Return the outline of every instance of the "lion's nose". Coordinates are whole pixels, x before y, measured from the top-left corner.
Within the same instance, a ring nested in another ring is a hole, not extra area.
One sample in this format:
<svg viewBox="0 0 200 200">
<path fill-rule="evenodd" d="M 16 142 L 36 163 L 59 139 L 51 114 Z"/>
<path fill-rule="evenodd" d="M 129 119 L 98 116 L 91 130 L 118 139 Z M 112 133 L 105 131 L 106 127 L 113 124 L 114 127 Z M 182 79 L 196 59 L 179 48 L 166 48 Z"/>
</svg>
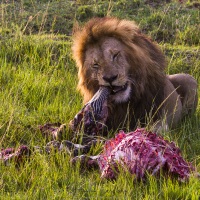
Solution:
<svg viewBox="0 0 200 200">
<path fill-rule="evenodd" d="M 115 76 L 103 76 L 103 79 L 107 82 L 111 84 L 113 81 L 117 79 L 118 75 L 113 75 Z"/>
</svg>

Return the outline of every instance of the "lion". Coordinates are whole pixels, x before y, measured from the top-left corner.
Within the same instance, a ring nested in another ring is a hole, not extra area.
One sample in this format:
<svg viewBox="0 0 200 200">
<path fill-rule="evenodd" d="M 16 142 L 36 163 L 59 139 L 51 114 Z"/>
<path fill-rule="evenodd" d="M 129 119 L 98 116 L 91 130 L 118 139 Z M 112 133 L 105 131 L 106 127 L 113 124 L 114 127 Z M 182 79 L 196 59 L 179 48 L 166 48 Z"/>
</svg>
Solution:
<svg viewBox="0 0 200 200">
<path fill-rule="evenodd" d="M 112 91 L 108 103 L 109 112 L 106 124 L 109 130 L 113 130 L 124 129 L 133 130 L 138 126 L 146 126 L 150 124 L 157 130 L 161 128 L 174 128 L 184 116 L 195 111 L 197 104 L 197 82 L 190 74 L 181 74 L 165 75 L 166 62 L 165 57 L 158 45 L 147 36 L 143 34 L 134 21 L 122 20 L 112 17 L 105 17 L 103 18 L 94 18 L 88 21 L 83 27 L 78 29 L 74 34 L 73 39 L 72 52 L 78 68 L 78 87 L 83 97 L 83 102 L 86 103 L 91 99 L 101 86 L 111 87 Z"/>
</svg>

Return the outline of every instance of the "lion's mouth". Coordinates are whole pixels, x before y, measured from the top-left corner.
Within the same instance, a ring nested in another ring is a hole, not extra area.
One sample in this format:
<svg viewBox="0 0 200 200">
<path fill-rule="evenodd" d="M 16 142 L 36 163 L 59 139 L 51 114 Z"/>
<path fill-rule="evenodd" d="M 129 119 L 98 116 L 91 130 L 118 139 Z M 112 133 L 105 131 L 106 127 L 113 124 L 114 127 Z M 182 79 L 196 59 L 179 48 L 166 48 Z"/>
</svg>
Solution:
<svg viewBox="0 0 200 200">
<path fill-rule="evenodd" d="M 128 85 L 128 83 L 124 84 L 126 85 L 120 86 L 111 86 L 111 90 L 112 90 L 111 94 L 115 94 L 119 92 L 125 91 L 127 89 Z"/>
</svg>

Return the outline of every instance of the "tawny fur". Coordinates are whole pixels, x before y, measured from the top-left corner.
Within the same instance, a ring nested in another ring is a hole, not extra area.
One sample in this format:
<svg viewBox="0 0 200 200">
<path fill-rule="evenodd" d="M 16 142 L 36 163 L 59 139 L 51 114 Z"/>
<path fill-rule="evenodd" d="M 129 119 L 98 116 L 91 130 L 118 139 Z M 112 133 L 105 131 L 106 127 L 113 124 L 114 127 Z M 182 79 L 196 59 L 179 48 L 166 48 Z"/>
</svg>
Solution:
<svg viewBox="0 0 200 200">
<path fill-rule="evenodd" d="M 197 103 L 197 83 L 191 76 L 187 75 L 184 76 L 174 75 L 174 77 L 166 76 L 164 72 L 166 65 L 165 58 L 162 52 L 156 43 L 143 34 L 135 23 L 130 21 L 107 17 L 105 18 L 95 18 L 90 20 L 84 27 L 79 29 L 74 35 L 74 39 L 72 48 L 74 58 L 78 67 L 78 88 L 84 98 L 84 103 L 89 101 L 99 88 L 99 84 L 108 86 L 102 77 L 108 74 L 111 77 L 117 74 L 118 80 L 115 80 L 115 85 L 120 85 L 125 80 L 130 80 L 131 90 L 129 97 L 121 102 L 119 100 L 113 101 L 111 97 L 109 104 L 109 116 L 107 122 L 108 129 L 126 128 L 133 129 L 138 126 L 138 122 L 143 126 L 150 122 L 159 122 L 157 126 L 163 126 L 161 121 L 165 120 L 167 126 L 174 127 L 188 110 L 195 110 Z M 121 62 L 123 66 L 116 71 L 108 59 L 104 58 L 107 53 L 101 51 L 102 45 L 106 45 L 107 40 L 115 47 L 117 43 L 121 50 L 120 52 L 123 56 L 124 62 Z M 101 70 L 95 72 L 90 66 L 95 62 L 93 57 L 99 57 L 93 51 L 93 49 L 103 56 L 98 61 L 101 66 Z M 191 99 L 186 100 L 191 102 L 186 104 L 184 98 L 189 95 L 187 84 L 192 84 L 193 91 Z M 123 98 L 122 94 L 118 99 Z"/>
</svg>

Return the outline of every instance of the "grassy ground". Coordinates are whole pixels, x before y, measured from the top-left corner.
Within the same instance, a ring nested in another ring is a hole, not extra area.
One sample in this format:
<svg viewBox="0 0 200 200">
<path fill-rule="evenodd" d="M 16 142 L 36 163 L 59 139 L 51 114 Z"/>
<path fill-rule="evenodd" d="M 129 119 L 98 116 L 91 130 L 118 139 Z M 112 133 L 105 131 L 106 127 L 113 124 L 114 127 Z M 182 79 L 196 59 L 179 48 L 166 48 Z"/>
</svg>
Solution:
<svg viewBox="0 0 200 200">
<path fill-rule="evenodd" d="M 0 5 L 0 136 L 0 148 L 16 147 L 20 144 L 26 144 L 30 146 L 44 146 L 46 142 L 37 129 L 38 125 L 48 122 L 55 122 L 68 123 L 82 106 L 80 95 L 76 92 L 77 76 L 76 68 L 71 56 L 71 35 L 73 31 L 73 25 L 77 22 L 82 23 L 94 16 L 101 16 L 110 15 L 137 21 L 140 25 L 142 30 L 158 42 L 166 55 L 169 63 L 166 73 L 170 74 L 175 73 L 186 72 L 192 75 L 200 82 L 200 61 L 199 57 L 200 51 L 199 47 L 200 43 L 200 19 L 199 2 L 185 0 L 183 4 L 176 0 L 169 3 L 158 3 L 161 1 L 151 0 L 146 1 L 140 0 L 101 1 L 89 0 L 65 1 L 61 0 L 53 1 L 43 0 L 39 1 L 33 0 L 1 0 Z M 63 153 L 55 153 L 47 155 L 36 152 L 31 155 L 31 160 L 17 170 L 12 162 L 9 166 L 0 165 L 0 199 L 134 199 L 200 199 L 200 182 L 195 178 L 191 178 L 188 183 L 179 183 L 175 180 L 168 179 L 165 177 L 157 178 L 149 176 L 146 182 L 135 182 L 133 177 L 128 174 L 121 174 L 115 182 L 101 180 L 98 171 L 89 171 L 80 172 L 78 167 L 72 169 L 69 163 L 69 156 Z M 184 157 L 188 160 L 193 162 L 200 170 L 200 104 L 193 118 L 188 118 L 175 130 L 165 133 L 165 137 L 176 142 L 181 149 Z M 69 137 L 70 132 L 66 131 L 65 138 Z"/>
</svg>

